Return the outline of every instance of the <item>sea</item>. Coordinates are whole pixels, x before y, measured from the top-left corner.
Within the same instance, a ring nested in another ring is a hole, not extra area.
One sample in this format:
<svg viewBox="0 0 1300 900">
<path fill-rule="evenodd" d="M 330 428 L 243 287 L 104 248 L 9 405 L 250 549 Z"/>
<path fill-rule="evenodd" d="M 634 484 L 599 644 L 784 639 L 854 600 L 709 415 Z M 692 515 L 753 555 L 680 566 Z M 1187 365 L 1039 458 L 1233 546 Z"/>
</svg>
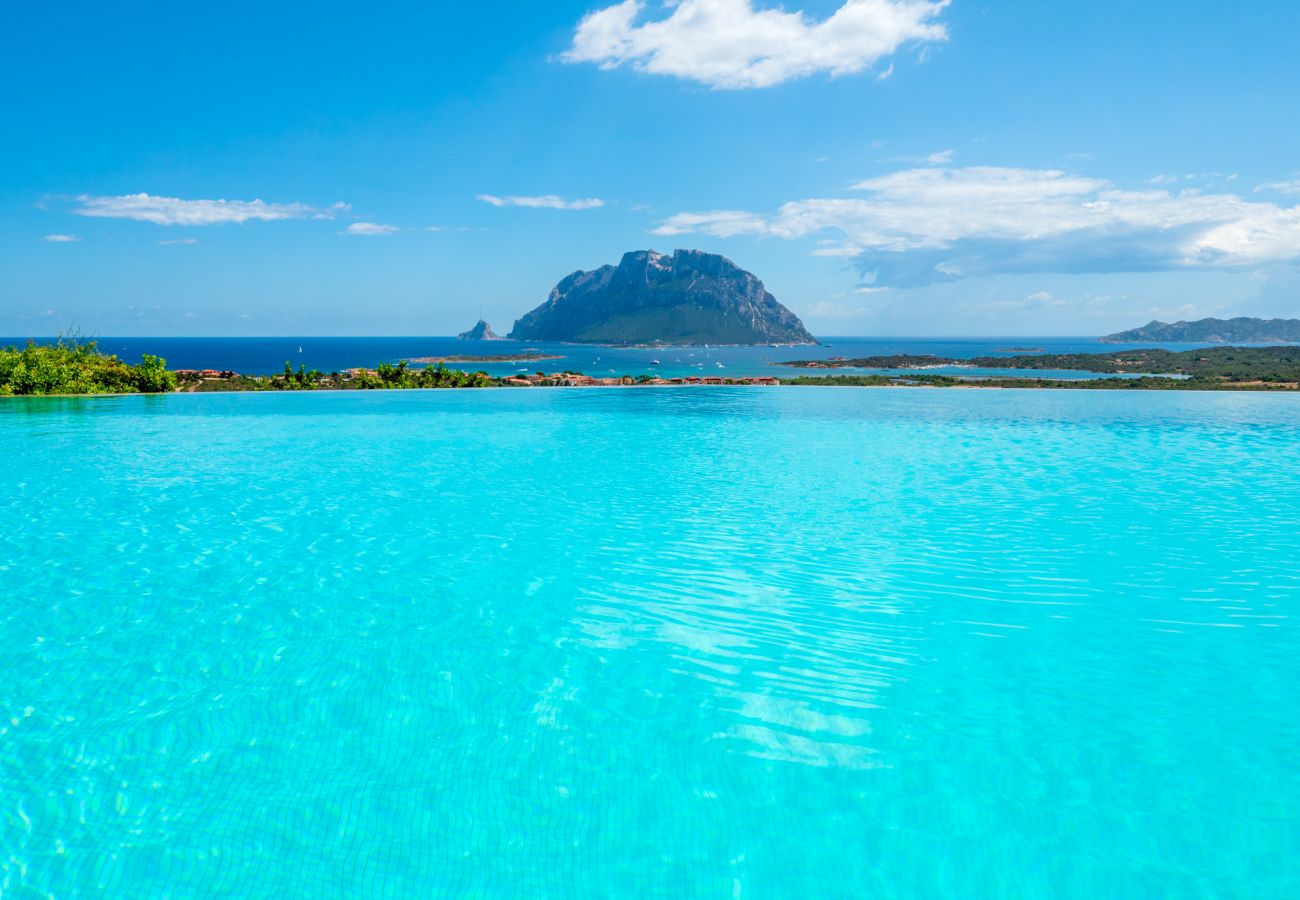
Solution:
<svg viewBox="0 0 1300 900">
<path fill-rule="evenodd" d="M 0 895 L 7 897 L 467 897 L 1296 898 L 1300 892 L 1300 559 L 1300 396 L 1237 392 L 943 391 L 834 388 L 703 387 L 669 391 L 388 391 L 0 398 Z M 180 350 L 172 364 L 272 368 L 295 342 L 149 342 L 105 346 Z M 440 350 L 438 340 L 302 341 L 304 361 L 329 369 Z M 985 352 L 990 342 L 875 342 L 833 351 Z M 755 362 L 810 350 L 748 350 Z M 741 350 L 706 357 L 742 370 Z M 647 351 L 617 351 L 620 370 Z"/>
<path fill-rule="evenodd" d="M 832 337 L 815 346 L 699 347 L 636 348 L 540 342 L 472 341 L 448 337 L 259 337 L 255 338 L 139 337 L 99 337 L 99 348 L 134 364 L 146 353 L 163 357 L 170 368 L 230 370 L 254 376 L 282 372 L 286 364 L 330 372 L 426 357 L 451 356 L 493 356 L 538 353 L 557 358 L 531 361 L 448 363 L 452 366 L 501 376 L 526 372 L 576 371 L 595 376 L 658 374 L 664 377 L 692 376 L 797 376 L 801 371 L 777 363 L 794 360 L 910 354 L 962 359 L 980 356 L 1010 356 L 1033 352 L 1058 353 L 1096 353 L 1150 347 L 1184 350 L 1203 345 L 1175 344 L 1109 344 L 1091 338 L 1059 337 L 935 338 Z M 932 373 L 974 376 L 1025 376 L 1025 370 L 997 368 L 937 367 Z M 1106 377 L 1093 373 L 1074 371 L 1034 370 L 1033 376 L 1068 379 Z M 0 346 L 22 346 L 26 339 L 0 337 Z M 877 369 L 842 369 L 841 374 L 868 374 L 884 371 Z"/>
</svg>

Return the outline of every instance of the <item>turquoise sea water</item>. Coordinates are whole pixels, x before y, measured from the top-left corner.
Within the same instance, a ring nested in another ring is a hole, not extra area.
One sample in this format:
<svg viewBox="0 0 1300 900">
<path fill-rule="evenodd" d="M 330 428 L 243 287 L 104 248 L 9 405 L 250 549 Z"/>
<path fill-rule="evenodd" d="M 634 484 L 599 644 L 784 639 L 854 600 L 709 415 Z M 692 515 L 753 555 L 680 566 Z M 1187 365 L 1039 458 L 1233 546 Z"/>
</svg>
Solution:
<svg viewBox="0 0 1300 900">
<path fill-rule="evenodd" d="M 1251 394 L 742 388 L 731 389 L 347 393 L 6 400 L 0 406 L 0 889 L 3 897 L 612 897 L 1293 897 L 1300 894 L 1300 634 L 1300 397 Z"/>
</svg>

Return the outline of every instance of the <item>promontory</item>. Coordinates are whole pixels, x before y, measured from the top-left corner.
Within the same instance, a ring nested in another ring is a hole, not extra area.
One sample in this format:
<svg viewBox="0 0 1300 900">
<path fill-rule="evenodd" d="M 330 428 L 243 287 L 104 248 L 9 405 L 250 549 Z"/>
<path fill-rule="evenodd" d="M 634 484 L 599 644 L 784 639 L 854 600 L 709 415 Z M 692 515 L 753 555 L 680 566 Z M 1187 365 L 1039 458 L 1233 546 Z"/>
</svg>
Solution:
<svg viewBox="0 0 1300 900">
<path fill-rule="evenodd" d="M 1208 318 L 1189 322 L 1183 321 L 1172 323 L 1153 321 L 1142 327 L 1101 337 L 1100 342 L 1113 343 L 1160 342 L 1167 343 L 1300 343 L 1300 319 L 1267 319 L 1248 317 L 1228 319 Z"/>
<path fill-rule="evenodd" d="M 776 300 L 756 276 L 719 255 L 693 250 L 678 250 L 669 255 L 648 250 L 625 253 L 618 265 L 605 265 L 591 271 L 577 271 L 558 282 L 547 301 L 516 321 L 508 337 L 519 340 L 614 344 L 733 345 L 781 344 L 788 345 L 817 343 L 796 315 Z"/>
</svg>

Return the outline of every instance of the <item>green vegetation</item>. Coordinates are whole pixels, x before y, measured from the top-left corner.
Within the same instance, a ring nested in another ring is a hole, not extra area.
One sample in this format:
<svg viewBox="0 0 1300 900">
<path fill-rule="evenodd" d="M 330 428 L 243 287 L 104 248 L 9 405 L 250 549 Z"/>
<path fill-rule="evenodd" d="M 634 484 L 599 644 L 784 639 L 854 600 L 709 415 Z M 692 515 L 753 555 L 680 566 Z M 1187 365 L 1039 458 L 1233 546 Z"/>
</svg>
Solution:
<svg viewBox="0 0 1300 900">
<path fill-rule="evenodd" d="M 287 361 L 283 373 L 272 376 L 248 376 L 230 372 L 216 373 L 180 372 L 179 390 L 185 392 L 242 391 L 358 390 L 385 389 L 421 389 L 483 387 L 498 385 L 500 381 L 482 372 L 468 372 L 439 365 L 435 367 L 413 368 L 405 360 L 395 364 L 385 363 L 372 370 L 357 370 L 327 373 L 301 366 L 295 371 Z"/>
<path fill-rule="evenodd" d="M 484 372 L 470 372 L 446 368 L 441 362 L 435 367 L 409 369 L 407 361 L 403 360 L 397 364 L 381 364 L 373 374 L 364 371 L 356 374 L 353 386 L 362 389 L 414 389 L 481 387 L 493 386 L 494 380 Z"/>
<path fill-rule="evenodd" d="M 840 375 L 838 376 L 801 376 L 790 379 L 781 379 L 782 384 L 802 386 L 868 386 L 872 387 L 889 386 L 901 386 L 907 383 L 905 379 L 882 375 Z"/>
<path fill-rule="evenodd" d="M 300 365 L 299 369 L 295 372 L 288 361 L 285 361 L 283 376 L 272 383 L 279 389 L 294 390 L 310 390 L 320 383 L 323 377 L 321 372 L 315 369 L 308 371 L 304 365 Z"/>
<path fill-rule="evenodd" d="M 1088 388 L 1109 387 L 1175 389 L 1207 389 L 1240 387 L 1295 388 L 1300 381 L 1300 346 L 1251 347 L 1220 347 L 1179 351 L 1156 349 L 1128 350 L 1094 354 L 1046 354 L 958 359 L 930 356 L 880 356 L 855 359 L 805 360 L 788 363 L 792 367 L 826 369 L 841 368 L 920 369 L 944 365 L 1027 370 L 1071 370 L 1107 374 L 1182 375 L 1184 379 L 1159 378 L 1076 380 L 1033 379 L 1037 384 L 1027 384 L 1025 379 L 979 379 L 979 385 L 998 386 L 1003 382 L 1016 386 Z M 943 379 L 969 384 L 970 379 L 918 374 L 902 379 L 890 378 L 895 383 L 947 384 Z M 831 383 L 795 379 L 792 383 Z"/>
<path fill-rule="evenodd" d="M 145 354 L 140 364 L 132 365 L 99 350 L 95 341 L 72 334 L 60 336 L 54 344 L 29 343 L 23 348 L 12 347 L 0 348 L 0 395 L 158 393 L 176 390 L 176 375 L 166 370 L 165 359 Z"/>
<path fill-rule="evenodd" d="M 885 374 L 806 375 L 782 380 L 781 384 L 806 386 L 965 387 L 1028 388 L 1083 390 L 1300 390 L 1300 346 L 1220 347 L 1174 352 L 1154 349 L 1092 354 L 1025 355 L 958 360 L 932 356 L 906 355 L 790 362 L 786 365 L 824 370 L 848 367 L 906 370 Z M 327 373 L 286 362 L 282 374 L 253 377 L 232 372 L 167 370 L 163 359 L 147 354 L 134 366 L 99 350 L 94 341 L 69 334 L 50 344 L 29 343 L 25 348 L 0 348 L 0 395 L 200 392 L 475 388 L 524 385 L 545 386 L 597 383 L 644 385 L 663 383 L 648 373 L 608 380 L 586 379 L 577 372 L 498 377 L 439 365 L 412 368 L 407 360 L 374 368 Z M 942 365 L 1034 371 L 1067 370 L 1139 377 L 1081 379 L 957 376 L 924 370 Z M 707 378 L 703 381 L 724 384 L 748 383 L 749 379 Z"/>
<path fill-rule="evenodd" d="M 1047 354 L 1009 358 L 983 357 L 968 361 L 975 366 L 1025 369 L 1067 369 L 1112 374 L 1135 373 L 1184 375 L 1194 379 L 1238 382 L 1251 381 L 1274 382 L 1295 382 L 1300 379 L 1300 346 L 1273 346 L 1269 347 L 1221 347 L 1176 351 L 1157 349 L 1128 350 L 1097 354 Z"/>
<path fill-rule="evenodd" d="M 932 387 L 949 388 L 1012 388 L 1088 390 L 1146 390 L 1183 391 L 1231 390 L 1250 391 L 1292 391 L 1297 389 L 1296 383 L 1252 381 L 1236 382 L 1199 378 L 1177 379 L 1155 376 L 1132 378 L 1068 379 L 1049 379 L 1029 377 L 960 377 L 932 374 L 915 374 L 903 376 L 879 375 L 801 376 L 780 381 L 783 385 L 810 386 Z"/>
</svg>

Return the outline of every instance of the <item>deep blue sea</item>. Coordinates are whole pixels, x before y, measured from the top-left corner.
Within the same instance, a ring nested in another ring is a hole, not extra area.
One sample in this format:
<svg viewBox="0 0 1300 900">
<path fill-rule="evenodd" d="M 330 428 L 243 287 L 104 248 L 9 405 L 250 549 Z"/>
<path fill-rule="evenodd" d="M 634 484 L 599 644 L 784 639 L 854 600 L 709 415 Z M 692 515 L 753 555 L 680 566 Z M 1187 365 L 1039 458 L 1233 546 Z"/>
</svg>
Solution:
<svg viewBox="0 0 1300 900">
<path fill-rule="evenodd" d="M 813 388 L 228 394 L 0 400 L 0 895 L 7 897 L 472 897 L 1293 898 L 1300 895 L 1300 539 L 1300 397 L 1257 394 Z"/>
<path fill-rule="evenodd" d="M 766 375 L 791 378 L 801 372 L 775 363 L 789 360 L 905 354 L 928 354 L 957 359 L 991 355 L 1017 355 L 1028 349 L 1056 353 L 1105 352 L 1138 347 L 1164 347 L 1180 351 L 1199 344 L 1103 344 L 1089 337 L 1023 337 L 974 339 L 846 337 L 824 339 L 822 345 L 791 347 L 625 348 L 539 342 L 491 341 L 464 341 L 451 337 L 289 337 L 239 338 L 100 337 L 99 347 L 134 364 L 144 352 L 165 357 L 170 368 L 233 370 L 245 374 L 269 374 L 282 371 L 285 363 L 332 372 L 419 357 L 462 355 L 511 355 L 533 350 L 561 357 L 549 360 L 492 364 L 465 363 L 454 366 L 500 376 L 520 372 L 572 370 L 595 376 L 654 373 L 669 377 L 694 375 L 732 377 Z M 1024 370 L 1002 369 L 938 368 L 935 373 L 1025 376 Z M 1101 377 L 1090 372 L 1033 372 L 1038 377 L 1083 378 Z M 0 346 L 24 344 L 24 339 L 0 338 Z M 843 372 L 860 373 L 882 371 L 874 369 L 850 369 Z"/>
</svg>

